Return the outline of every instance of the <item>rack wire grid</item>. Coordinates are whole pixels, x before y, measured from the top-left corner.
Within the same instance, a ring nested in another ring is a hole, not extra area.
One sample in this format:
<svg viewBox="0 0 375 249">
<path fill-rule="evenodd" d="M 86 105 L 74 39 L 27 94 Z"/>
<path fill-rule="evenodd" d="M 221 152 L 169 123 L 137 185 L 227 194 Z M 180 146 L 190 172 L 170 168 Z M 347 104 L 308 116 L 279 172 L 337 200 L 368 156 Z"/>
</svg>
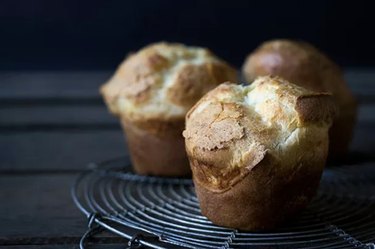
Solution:
<svg viewBox="0 0 375 249">
<path fill-rule="evenodd" d="M 78 207 L 87 217 L 89 221 L 89 229 L 82 238 L 80 245 L 82 249 L 86 245 L 85 241 L 99 231 L 107 230 L 129 240 L 130 248 L 148 247 L 153 248 L 175 248 L 179 247 L 192 248 L 305 248 L 313 249 L 318 248 L 375 248 L 375 165 L 370 163 L 349 166 L 331 167 L 324 171 L 318 194 L 305 211 L 292 221 L 280 228 L 271 232 L 244 232 L 214 225 L 205 217 L 201 215 L 193 184 L 190 179 L 177 179 L 141 176 L 132 173 L 128 158 L 112 159 L 99 164 L 92 164 L 87 172 L 82 173 L 77 179 L 72 189 L 72 196 L 75 203 Z"/>
</svg>

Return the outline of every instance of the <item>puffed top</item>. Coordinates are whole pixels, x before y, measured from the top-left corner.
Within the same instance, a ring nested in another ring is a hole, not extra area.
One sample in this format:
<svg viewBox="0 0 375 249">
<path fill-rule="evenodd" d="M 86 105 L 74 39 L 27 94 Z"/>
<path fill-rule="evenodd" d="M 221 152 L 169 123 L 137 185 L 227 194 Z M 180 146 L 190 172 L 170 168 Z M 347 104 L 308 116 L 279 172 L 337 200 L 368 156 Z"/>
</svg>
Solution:
<svg viewBox="0 0 375 249">
<path fill-rule="evenodd" d="M 354 115 L 356 102 L 352 94 L 346 84 L 342 72 L 338 66 L 324 54 L 313 46 L 305 42 L 282 39 L 263 42 L 255 51 L 248 56 L 243 67 L 243 71 L 246 78 L 249 82 L 253 81 L 257 76 L 269 75 L 280 76 L 296 84 L 311 90 L 322 92 L 323 91 L 332 93 L 335 100 L 340 110 L 340 115 Z"/>
<path fill-rule="evenodd" d="M 298 167 L 298 161 L 302 154 L 317 153 L 314 157 L 326 157 L 328 140 L 328 131 L 336 111 L 336 107 L 330 94 L 311 91 L 277 77 L 262 76 L 258 78 L 250 85 L 246 86 L 228 83 L 222 84 L 207 94 L 186 114 L 186 128 L 183 133 L 187 151 L 191 160 L 198 160 L 201 169 L 193 169 L 195 180 L 200 182 L 208 188 L 214 191 L 223 191 L 227 190 L 242 178 L 265 158 L 266 154 L 272 155 L 271 164 L 281 167 Z M 308 151 L 300 151 L 310 144 L 315 148 Z M 322 150 L 315 149 L 317 144 L 321 144 Z"/>
<path fill-rule="evenodd" d="M 111 79 L 101 87 L 101 92 L 110 111 L 114 114 L 132 121 L 139 122 L 151 120 L 159 120 L 157 121 L 183 119 L 186 113 L 196 101 L 207 92 L 225 81 L 235 81 L 237 78 L 237 73 L 232 67 L 212 54 L 209 50 L 197 47 L 190 47 L 180 44 L 160 42 L 160 43 L 152 44 L 129 56 L 125 60 L 119 67 Z"/>
</svg>

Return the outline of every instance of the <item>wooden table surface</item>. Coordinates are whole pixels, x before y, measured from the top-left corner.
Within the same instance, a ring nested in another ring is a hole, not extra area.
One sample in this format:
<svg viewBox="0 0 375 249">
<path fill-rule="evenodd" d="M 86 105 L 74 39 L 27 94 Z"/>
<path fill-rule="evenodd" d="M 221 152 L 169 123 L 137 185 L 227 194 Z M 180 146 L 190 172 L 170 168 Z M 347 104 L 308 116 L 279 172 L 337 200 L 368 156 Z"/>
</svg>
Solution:
<svg viewBox="0 0 375 249">
<path fill-rule="evenodd" d="M 108 113 L 98 93 L 98 87 L 110 77 L 110 71 L 86 71 L 10 72 L 2 71 L 0 75 L 0 248 L 78 248 L 79 239 L 86 230 L 87 220 L 73 204 L 70 194 L 70 188 L 77 174 L 87 167 L 88 162 L 100 161 L 128 154 L 121 129 L 116 119 Z M 347 69 L 346 76 L 348 83 L 359 100 L 360 105 L 358 121 L 352 145 L 352 152 L 369 163 L 375 164 L 374 158 L 375 154 L 375 69 Z M 124 248 L 124 241 L 105 233 L 97 240 L 98 244 L 89 248 Z"/>
</svg>

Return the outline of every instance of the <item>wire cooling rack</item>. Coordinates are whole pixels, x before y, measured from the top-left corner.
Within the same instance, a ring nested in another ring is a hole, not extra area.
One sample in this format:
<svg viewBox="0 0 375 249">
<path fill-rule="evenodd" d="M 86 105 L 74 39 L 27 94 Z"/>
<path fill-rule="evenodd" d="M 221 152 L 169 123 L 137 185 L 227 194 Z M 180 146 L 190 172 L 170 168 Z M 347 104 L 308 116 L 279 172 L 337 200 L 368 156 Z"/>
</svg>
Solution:
<svg viewBox="0 0 375 249">
<path fill-rule="evenodd" d="M 89 170 L 78 177 L 72 189 L 73 200 L 78 207 L 87 217 L 89 221 L 89 229 L 81 240 L 80 247 L 84 248 L 86 239 L 103 230 L 110 231 L 129 240 L 129 248 L 149 247 L 154 248 L 175 248 L 179 247 L 194 248 L 308 248 L 375 248 L 375 164 L 368 164 L 327 168 L 324 172 L 317 196 L 303 213 L 294 220 L 274 231 L 258 233 L 243 232 L 214 225 L 208 219 L 201 215 L 193 184 L 190 179 L 176 179 L 140 176 L 133 174 L 127 158 L 122 158 L 91 165 Z"/>
</svg>

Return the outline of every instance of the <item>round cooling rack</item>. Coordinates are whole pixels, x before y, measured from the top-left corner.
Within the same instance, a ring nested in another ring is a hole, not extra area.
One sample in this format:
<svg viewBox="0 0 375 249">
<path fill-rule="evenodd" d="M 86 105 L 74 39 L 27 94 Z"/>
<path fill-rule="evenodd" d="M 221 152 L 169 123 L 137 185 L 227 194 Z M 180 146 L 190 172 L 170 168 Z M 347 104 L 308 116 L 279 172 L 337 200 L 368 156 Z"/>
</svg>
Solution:
<svg viewBox="0 0 375 249">
<path fill-rule="evenodd" d="M 201 215 L 193 184 L 190 179 L 176 179 L 140 176 L 132 173 L 127 158 L 120 158 L 97 164 L 92 164 L 89 170 L 78 177 L 72 189 L 72 195 L 75 203 L 82 212 L 89 218 L 89 229 L 81 240 L 81 248 L 85 247 L 85 241 L 99 231 L 107 230 L 129 240 L 129 248 L 147 247 L 152 248 L 268 248 L 307 248 L 311 249 L 336 248 L 375 248 L 375 164 L 368 164 L 327 168 L 323 175 L 319 191 L 316 197 L 305 211 L 293 221 L 276 230 L 269 232 L 249 233 L 217 226 Z"/>
</svg>

